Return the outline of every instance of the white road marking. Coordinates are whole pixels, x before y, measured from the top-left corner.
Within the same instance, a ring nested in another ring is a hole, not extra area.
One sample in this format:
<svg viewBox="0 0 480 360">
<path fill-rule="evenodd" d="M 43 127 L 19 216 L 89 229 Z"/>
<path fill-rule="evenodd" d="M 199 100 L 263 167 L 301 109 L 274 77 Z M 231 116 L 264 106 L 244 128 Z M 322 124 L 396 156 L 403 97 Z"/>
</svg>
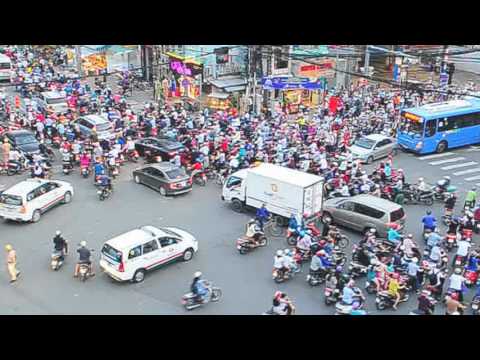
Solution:
<svg viewBox="0 0 480 360">
<path fill-rule="evenodd" d="M 458 176 L 472 173 L 479 172 L 480 172 L 480 168 L 474 168 L 476 169 L 471 169 L 458 172 L 453 173 L 453 175 Z"/>
<path fill-rule="evenodd" d="M 463 180 L 470 181 L 480 180 L 480 175 L 478 176 L 477 176 L 466 178 Z"/>
<path fill-rule="evenodd" d="M 454 155 L 454 153 L 448 152 L 447 153 L 437 154 L 432 155 L 424 156 L 417 158 L 420 160 L 427 160 L 432 159 L 439 158 L 447 156 Z"/>
<path fill-rule="evenodd" d="M 441 168 L 441 170 L 449 170 L 464 167 L 474 165 L 478 164 L 477 163 L 473 161 L 471 162 L 463 163 L 459 164 L 446 166 Z"/>
<path fill-rule="evenodd" d="M 463 157 L 457 157 L 459 158 L 454 158 L 443 160 L 432 162 L 428 163 L 431 165 L 438 165 L 446 163 L 456 162 L 461 160 L 465 160 L 465 158 Z"/>
</svg>

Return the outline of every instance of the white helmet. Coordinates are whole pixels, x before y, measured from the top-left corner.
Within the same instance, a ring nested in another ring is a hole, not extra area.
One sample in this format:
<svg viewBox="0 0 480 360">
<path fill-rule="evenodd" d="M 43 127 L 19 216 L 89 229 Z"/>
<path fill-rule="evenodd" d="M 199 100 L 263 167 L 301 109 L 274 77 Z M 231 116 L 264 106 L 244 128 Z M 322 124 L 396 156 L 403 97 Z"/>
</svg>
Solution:
<svg viewBox="0 0 480 360">
<path fill-rule="evenodd" d="M 414 257 L 413 259 L 412 257 L 412 262 L 414 263 L 418 263 L 419 259 L 418 261 L 418 258 Z"/>
<path fill-rule="evenodd" d="M 59 230 L 57 230 L 56 233 L 57 236 L 61 235 L 61 231 Z"/>
<path fill-rule="evenodd" d="M 423 182 L 424 180 L 423 176 L 422 178 L 421 176 L 418 180 L 419 182 Z"/>
<path fill-rule="evenodd" d="M 81 241 L 80 244 L 81 247 L 86 247 L 87 243 L 86 241 Z"/>
<path fill-rule="evenodd" d="M 200 278 L 202 275 L 203 274 L 199 271 L 198 271 L 194 273 L 194 278 Z"/>
<path fill-rule="evenodd" d="M 283 250 L 277 250 L 277 251 L 276 255 L 278 256 L 282 256 L 283 254 Z"/>
</svg>

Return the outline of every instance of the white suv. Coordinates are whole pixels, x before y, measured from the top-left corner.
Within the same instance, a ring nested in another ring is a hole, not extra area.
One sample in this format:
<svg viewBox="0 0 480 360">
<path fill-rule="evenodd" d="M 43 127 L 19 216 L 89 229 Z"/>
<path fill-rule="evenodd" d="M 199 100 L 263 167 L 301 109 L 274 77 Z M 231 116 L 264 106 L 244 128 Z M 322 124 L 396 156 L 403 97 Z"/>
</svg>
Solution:
<svg viewBox="0 0 480 360">
<path fill-rule="evenodd" d="M 158 228 L 151 226 L 145 226 L 138 229 L 133 230 L 116 237 L 106 242 L 103 247 L 101 253 L 100 267 L 104 271 L 112 278 L 118 281 L 122 281 L 143 282 L 147 271 L 175 260 L 180 259 L 187 261 L 191 260 L 194 254 L 198 249 L 198 242 L 193 236 L 185 231 L 175 228 L 170 227 L 164 228 Z"/>
<path fill-rule="evenodd" d="M 0 193 L 0 218 L 25 222 L 38 222 L 42 214 L 56 205 L 62 203 L 69 203 L 72 199 L 74 193 L 72 185 L 64 181 L 36 179 L 29 179 L 19 183 L 8 189 Z"/>
</svg>

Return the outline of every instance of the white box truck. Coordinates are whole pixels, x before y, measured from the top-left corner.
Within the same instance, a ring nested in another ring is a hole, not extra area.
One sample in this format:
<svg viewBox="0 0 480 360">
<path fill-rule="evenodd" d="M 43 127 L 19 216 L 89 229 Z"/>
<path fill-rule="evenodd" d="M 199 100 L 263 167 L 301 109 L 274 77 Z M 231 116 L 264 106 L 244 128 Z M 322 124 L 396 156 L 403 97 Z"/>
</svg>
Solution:
<svg viewBox="0 0 480 360">
<path fill-rule="evenodd" d="M 259 208 L 264 204 L 271 213 L 287 219 L 293 214 L 307 214 L 308 218 L 318 217 L 321 213 L 323 196 L 323 177 L 295 170 L 272 164 L 263 163 L 257 167 L 240 170 L 230 175 L 224 183 L 222 194 L 222 200 L 230 202 L 234 211 L 241 212 L 247 206 Z"/>
</svg>

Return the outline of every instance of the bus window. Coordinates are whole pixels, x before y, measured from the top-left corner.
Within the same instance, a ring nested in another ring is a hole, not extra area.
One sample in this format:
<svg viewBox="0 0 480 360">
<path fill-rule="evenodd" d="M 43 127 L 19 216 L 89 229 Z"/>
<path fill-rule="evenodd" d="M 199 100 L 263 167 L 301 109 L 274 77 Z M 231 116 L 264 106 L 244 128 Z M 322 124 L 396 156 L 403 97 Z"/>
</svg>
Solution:
<svg viewBox="0 0 480 360">
<path fill-rule="evenodd" d="M 426 123 L 425 130 L 425 137 L 430 137 L 436 134 L 436 126 L 437 120 L 435 119 L 432 120 L 428 120 Z"/>
<path fill-rule="evenodd" d="M 444 119 L 439 119 L 438 130 L 439 132 L 450 131 L 448 130 L 453 130 L 457 127 L 455 127 L 455 123 L 452 119 L 446 118 L 442 118 Z"/>
</svg>

